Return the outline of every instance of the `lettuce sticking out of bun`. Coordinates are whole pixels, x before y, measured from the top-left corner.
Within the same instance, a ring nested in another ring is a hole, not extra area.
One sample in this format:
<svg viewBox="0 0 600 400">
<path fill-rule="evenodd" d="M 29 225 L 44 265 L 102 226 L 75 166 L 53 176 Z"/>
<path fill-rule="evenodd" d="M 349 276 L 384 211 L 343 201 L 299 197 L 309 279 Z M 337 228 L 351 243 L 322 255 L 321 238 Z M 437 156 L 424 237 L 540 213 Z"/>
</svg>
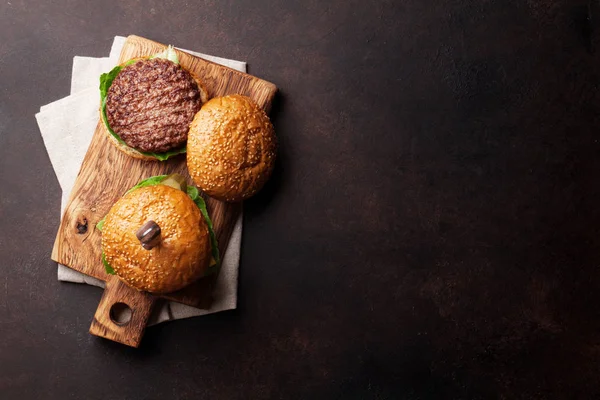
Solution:
<svg viewBox="0 0 600 400">
<path fill-rule="evenodd" d="M 95 226 L 102 232 L 102 261 L 108 274 L 115 274 L 127 284 L 137 289 L 155 293 L 167 293 L 181 289 L 199 278 L 216 272 L 219 268 L 220 260 L 216 236 L 204 201 L 196 187 L 187 185 L 183 176 L 174 174 L 156 176 L 145 179 L 127 191 L 123 197 L 115 203 L 105 218 Z"/>
<path fill-rule="evenodd" d="M 208 99 L 208 94 L 199 78 L 180 65 L 178 57 L 173 47 L 169 46 L 162 52 L 149 57 L 135 58 L 115 67 L 110 72 L 102 74 L 100 78 L 100 94 L 101 100 L 100 115 L 108 137 L 113 145 L 131 157 L 148 160 L 166 160 L 171 157 L 186 152 L 186 145 L 189 126 L 195 114 Z"/>
</svg>

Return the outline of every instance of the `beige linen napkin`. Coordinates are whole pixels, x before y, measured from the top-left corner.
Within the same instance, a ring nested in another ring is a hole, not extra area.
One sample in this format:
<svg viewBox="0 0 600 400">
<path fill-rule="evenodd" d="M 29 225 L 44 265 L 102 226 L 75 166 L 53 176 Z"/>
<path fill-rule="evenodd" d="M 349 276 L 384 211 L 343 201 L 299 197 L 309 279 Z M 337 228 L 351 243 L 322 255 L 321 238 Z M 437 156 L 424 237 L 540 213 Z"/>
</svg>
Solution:
<svg viewBox="0 0 600 400">
<path fill-rule="evenodd" d="M 126 38 L 118 36 L 114 38 L 109 57 L 97 58 L 74 56 L 71 83 L 71 95 L 42 107 L 36 117 L 41 134 L 55 172 L 63 192 L 61 200 L 61 217 L 62 215 L 81 165 L 99 119 L 98 111 L 99 97 L 99 77 L 101 73 L 110 71 L 117 63 Z M 228 247 L 224 254 L 221 270 L 214 289 L 214 301 L 210 309 L 198 309 L 174 302 L 167 302 L 160 308 L 155 311 L 150 321 L 150 325 L 165 321 L 203 315 L 236 308 L 237 302 L 237 286 L 242 226 L 241 214 L 232 233 Z M 104 282 L 59 264 L 58 269 L 58 280 L 67 282 L 84 283 L 95 286 L 104 287 Z M 225 59 L 185 50 L 187 52 L 246 73 L 246 62 Z"/>
</svg>

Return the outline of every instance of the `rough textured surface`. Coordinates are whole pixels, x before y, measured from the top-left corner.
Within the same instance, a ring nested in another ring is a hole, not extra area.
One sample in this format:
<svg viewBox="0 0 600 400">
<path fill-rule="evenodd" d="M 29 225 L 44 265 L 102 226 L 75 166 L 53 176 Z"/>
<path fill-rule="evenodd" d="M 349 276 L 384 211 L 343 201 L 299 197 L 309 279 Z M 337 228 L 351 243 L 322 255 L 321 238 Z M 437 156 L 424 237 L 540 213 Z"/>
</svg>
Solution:
<svg viewBox="0 0 600 400">
<path fill-rule="evenodd" d="M 241 201 L 253 196 L 261 189 L 271 176 L 276 161 L 276 137 L 272 123 L 262 109 L 248 97 L 239 95 L 230 95 L 212 99 L 204 105 L 194 118 L 190 126 L 187 150 L 187 164 L 188 170 L 195 183 L 202 191 L 219 200 L 231 202 Z"/>
<path fill-rule="evenodd" d="M 153 293 L 169 293 L 180 289 L 204 275 L 210 259 L 210 243 L 207 226 L 196 205 L 185 192 L 163 185 L 156 185 L 137 189 L 127 194 L 113 205 L 106 217 L 102 232 L 102 248 L 107 261 L 124 282 L 135 288 Z M 160 228 L 160 244 L 149 250 L 144 249 L 135 233 L 148 221 L 154 221 Z"/>
<path fill-rule="evenodd" d="M 187 140 L 189 125 L 202 104 L 198 87 L 191 75 L 180 66 L 166 59 L 156 58 L 148 60 L 141 60 L 123 68 L 116 77 L 107 92 L 106 109 L 107 119 L 111 128 L 129 146 L 144 152 L 162 153 L 181 147 Z"/>
<path fill-rule="evenodd" d="M 247 399 L 594 399 L 600 397 L 600 273 L 599 143 L 600 119 L 600 49 L 585 27 L 587 3 L 579 0 L 475 1 L 263 1 L 145 2 L 11 1 L 0 4 L 0 288 L 0 397 L 10 399 Z M 251 72 L 276 84 L 281 89 L 271 114 L 279 139 L 278 165 L 265 189 L 246 203 L 238 310 L 149 328 L 139 350 L 91 337 L 87 331 L 102 291 L 85 286 L 59 283 L 49 255 L 58 225 L 59 190 L 33 116 L 40 106 L 68 94 L 73 55 L 106 56 L 114 35 L 133 33 L 200 51 L 249 61 Z M 595 33 L 600 32 L 598 11 L 592 21 Z"/>
</svg>

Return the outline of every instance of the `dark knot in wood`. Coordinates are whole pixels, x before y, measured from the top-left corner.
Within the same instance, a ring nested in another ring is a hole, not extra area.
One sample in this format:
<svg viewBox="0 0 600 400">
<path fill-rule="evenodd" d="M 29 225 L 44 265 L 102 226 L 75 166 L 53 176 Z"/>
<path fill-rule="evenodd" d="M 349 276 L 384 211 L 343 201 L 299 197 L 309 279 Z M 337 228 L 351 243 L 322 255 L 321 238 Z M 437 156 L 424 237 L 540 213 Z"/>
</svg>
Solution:
<svg viewBox="0 0 600 400">
<path fill-rule="evenodd" d="M 88 223 L 87 218 L 83 217 L 79 219 L 78 218 L 76 225 L 77 233 L 80 234 L 84 234 L 87 232 L 88 228 Z"/>
</svg>

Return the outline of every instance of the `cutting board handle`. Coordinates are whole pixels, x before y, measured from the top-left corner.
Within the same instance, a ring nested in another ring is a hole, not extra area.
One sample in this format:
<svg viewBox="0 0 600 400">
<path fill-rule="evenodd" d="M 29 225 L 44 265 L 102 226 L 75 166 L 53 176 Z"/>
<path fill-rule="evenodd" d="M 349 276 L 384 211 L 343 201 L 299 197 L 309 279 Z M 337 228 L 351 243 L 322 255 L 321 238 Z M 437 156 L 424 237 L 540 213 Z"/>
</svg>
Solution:
<svg viewBox="0 0 600 400">
<path fill-rule="evenodd" d="M 131 288 L 124 284 L 115 276 L 110 276 L 107 280 L 105 289 L 93 319 L 90 329 L 91 334 L 112 340 L 133 347 L 138 347 L 142 339 L 149 317 L 158 298 L 145 292 L 141 292 Z"/>
</svg>

